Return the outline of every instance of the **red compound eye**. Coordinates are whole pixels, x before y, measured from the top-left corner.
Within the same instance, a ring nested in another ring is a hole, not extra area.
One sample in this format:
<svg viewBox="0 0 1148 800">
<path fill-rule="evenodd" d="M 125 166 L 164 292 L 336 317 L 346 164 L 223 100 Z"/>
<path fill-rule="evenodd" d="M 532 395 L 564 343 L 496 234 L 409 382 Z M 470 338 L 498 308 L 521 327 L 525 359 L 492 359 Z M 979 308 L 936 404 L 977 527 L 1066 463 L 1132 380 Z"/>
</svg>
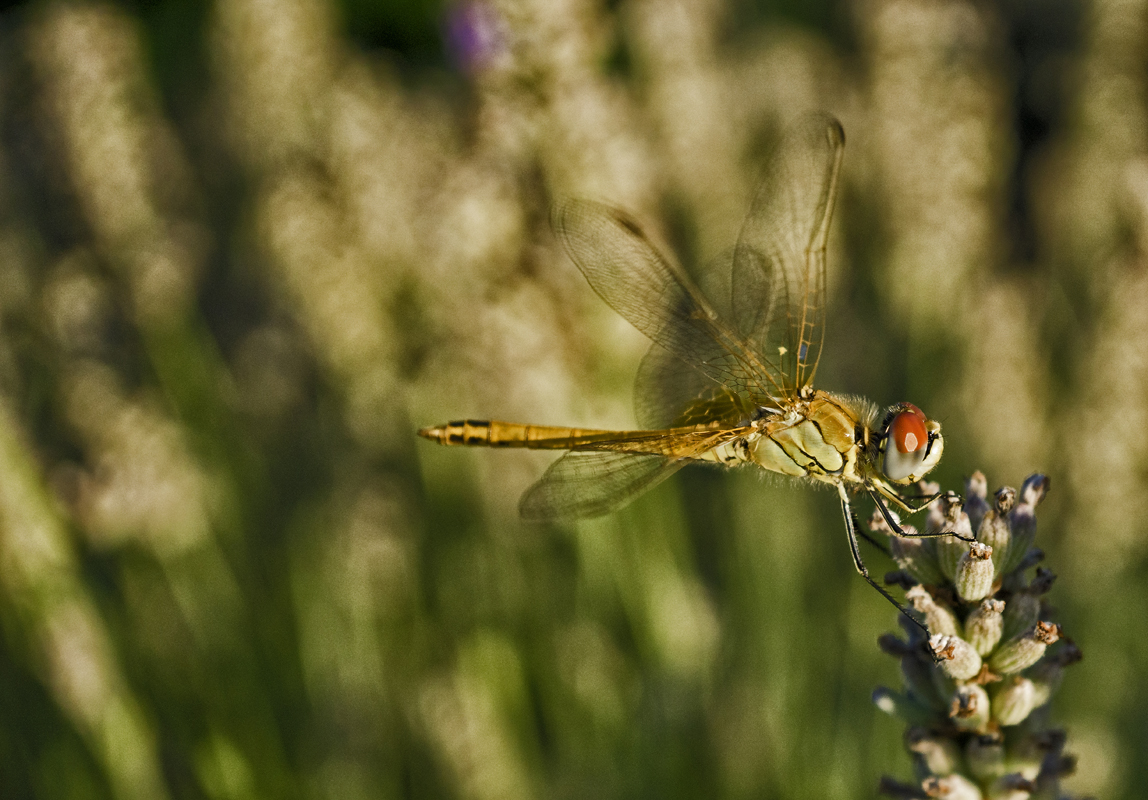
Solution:
<svg viewBox="0 0 1148 800">
<path fill-rule="evenodd" d="M 889 433 L 899 453 L 909 453 L 918 451 L 926 445 L 928 438 L 926 423 L 927 419 L 921 410 L 910 404 L 905 404 L 909 407 L 897 414 L 892 421 L 889 427 Z"/>
</svg>

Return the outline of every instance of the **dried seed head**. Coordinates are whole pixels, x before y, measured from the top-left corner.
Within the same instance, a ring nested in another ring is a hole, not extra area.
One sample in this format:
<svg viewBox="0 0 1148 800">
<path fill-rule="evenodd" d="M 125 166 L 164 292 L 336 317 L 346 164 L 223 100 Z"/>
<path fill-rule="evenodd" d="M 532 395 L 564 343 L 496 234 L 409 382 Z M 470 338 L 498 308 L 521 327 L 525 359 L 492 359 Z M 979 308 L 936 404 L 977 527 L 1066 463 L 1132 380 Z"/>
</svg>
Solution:
<svg viewBox="0 0 1148 800">
<path fill-rule="evenodd" d="M 1006 486 L 1001 488 L 995 493 L 994 500 L 994 508 L 999 516 L 1006 516 L 1016 503 L 1016 499 L 1017 495 L 1016 490 L 1011 487 Z"/>
<path fill-rule="evenodd" d="M 935 655 L 941 663 L 941 667 L 947 675 L 955 680 L 968 680 L 975 676 L 980 670 L 982 663 L 981 657 L 969 643 L 960 637 L 954 635 L 934 634 L 929 641 L 929 645 Z"/>
<path fill-rule="evenodd" d="M 965 623 L 965 634 L 967 639 L 982 657 L 988 656 L 1000 641 L 1003 629 L 1003 613 L 1005 606 L 1004 601 L 993 599 L 985 599 L 970 614 Z"/>
<path fill-rule="evenodd" d="M 923 615 L 927 626 L 931 634 L 942 634 L 952 636 L 960 636 L 960 626 L 956 617 L 950 609 L 937 603 L 929 592 L 922 586 L 915 586 L 906 593 L 905 598 L 912 608 Z"/>
<path fill-rule="evenodd" d="M 984 731 L 991 718 L 991 706 L 989 697 L 984 688 L 976 684 L 970 684 L 957 688 L 952 697 L 949 707 L 949 716 L 955 726 L 963 730 Z"/>
<path fill-rule="evenodd" d="M 936 775 L 947 775 L 959 768 L 961 757 L 959 748 L 951 738 L 940 736 L 923 727 L 915 726 L 907 729 L 905 736 L 907 750 L 920 756 L 929 773 Z"/>
<path fill-rule="evenodd" d="M 966 602 L 976 602 L 986 597 L 991 591 L 995 573 L 992 558 L 993 548 L 979 542 L 973 542 L 959 561 L 954 578 L 954 583 L 959 597 Z"/>
<path fill-rule="evenodd" d="M 1036 705 L 1036 692 L 1033 681 L 1016 675 L 1003 682 L 995 692 L 992 701 L 992 718 L 1002 726 L 1009 726 L 1016 725 L 1024 721 Z"/>
<path fill-rule="evenodd" d="M 993 653 L 988 662 L 991 670 L 1002 675 L 1014 674 L 1033 665 L 1043 656 L 1047 646 L 1056 642 L 1060 635 L 1060 628 L 1053 623 L 1037 622 L 1032 628 L 1004 643 Z"/>
</svg>

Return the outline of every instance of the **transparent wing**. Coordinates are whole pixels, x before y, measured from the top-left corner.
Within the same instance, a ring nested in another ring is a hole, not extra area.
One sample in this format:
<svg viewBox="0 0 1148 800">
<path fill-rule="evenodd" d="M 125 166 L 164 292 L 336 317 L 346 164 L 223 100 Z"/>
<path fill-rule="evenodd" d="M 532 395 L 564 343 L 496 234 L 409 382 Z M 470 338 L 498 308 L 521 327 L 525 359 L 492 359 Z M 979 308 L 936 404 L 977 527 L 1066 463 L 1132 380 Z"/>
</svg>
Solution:
<svg viewBox="0 0 1148 800">
<path fill-rule="evenodd" d="M 552 225 L 568 253 L 593 288 L 609 305 L 657 344 L 714 383 L 736 394 L 746 393 L 752 397 L 773 398 L 789 396 L 779 374 L 760 358 L 760 353 L 733 330 L 685 276 L 656 250 L 637 223 L 623 212 L 601 204 L 583 200 L 571 200 L 556 206 Z"/>
<path fill-rule="evenodd" d="M 745 423 L 755 412 L 755 405 L 746 395 L 733 392 L 725 386 L 714 382 L 698 370 L 685 364 L 682 360 L 659 345 L 653 344 L 640 364 L 635 379 L 634 401 L 635 413 L 639 426 L 649 429 L 662 429 L 714 423 L 736 426 Z"/>
<path fill-rule="evenodd" d="M 733 426 L 753 415 L 755 403 L 745 395 L 732 392 L 725 386 L 717 383 L 655 342 L 643 359 L 636 374 L 634 392 L 635 416 L 640 426 L 651 429 L 659 429 L 722 421 Z M 720 256 L 700 273 L 698 287 L 711 304 L 720 319 L 732 320 L 730 279 L 734 253 L 732 249 Z M 714 342 L 715 353 L 721 347 Z"/>
<path fill-rule="evenodd" d="M 788 385 L 798 389 L 813 382 L 823 343 L 825 308 L 825 254 L 844 146 L 844 133 L 839 121 L 825 113 L 809 114 L 787 131 L 774 154 L 744 224 L 735 252 L 731 277 L 733 318 L 738 332 L 772 364 L 776 365 Z"/>
<path fill-rule="evenodd" d="M 559 458 L 523 496 L 520 505 L 520 516 L 529 521 L 558 521 L 601 516 L 617 510 L 670 476 L 684 465 L 685 461 L 664 456 L 618 452 L 594 452 L 572 451 Z"/>
</svg>

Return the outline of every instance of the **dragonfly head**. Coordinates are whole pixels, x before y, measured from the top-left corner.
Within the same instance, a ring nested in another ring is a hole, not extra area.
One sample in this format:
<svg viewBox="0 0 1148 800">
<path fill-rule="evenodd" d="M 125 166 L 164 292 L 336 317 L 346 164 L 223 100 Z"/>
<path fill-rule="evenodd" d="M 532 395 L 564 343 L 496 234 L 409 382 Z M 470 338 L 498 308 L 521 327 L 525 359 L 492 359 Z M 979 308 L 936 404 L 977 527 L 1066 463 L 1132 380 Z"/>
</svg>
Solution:
<svg viewBox="0 0 1148 800">
<path fill-rule="evenodd" d="M 885 417 L 880 443 L 882 471 L 887 479 L 896 484 L 906 485 L 916 482 L 932 470 L 940 460 L 943 450 L 943 440 L 940 423 L 928 419 L 920 409 L 909 403 L 899 403 L 890 408 Z"/>
</svg>

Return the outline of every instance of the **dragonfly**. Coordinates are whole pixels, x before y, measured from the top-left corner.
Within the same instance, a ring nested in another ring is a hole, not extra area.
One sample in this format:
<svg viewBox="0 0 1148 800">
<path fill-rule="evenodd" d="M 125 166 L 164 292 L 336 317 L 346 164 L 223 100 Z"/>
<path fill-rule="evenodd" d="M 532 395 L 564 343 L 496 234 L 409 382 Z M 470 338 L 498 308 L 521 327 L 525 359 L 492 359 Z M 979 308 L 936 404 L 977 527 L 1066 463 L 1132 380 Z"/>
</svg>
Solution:
<svg viewBox="0 0 1148 800">
<path fill-rule="evenodd" d="M 904 613 L 905 609 L 871 578 L 860 553 L 858 538 L 878 544 L 860 528 L 849 495 L 866 492 L 894 533 L 903 536 L 938 535 L 903 529 L 889 505 L 913 514 L 937 497 L 912 498 L 904 492 L 937 466 L 944 448 L 940 424 L 906 401 L 881 410 L 869 400 L 813 388 L 825 334 L 827 241 L 838 191 L 845 138 L 841 124 L 829 114 L 815 113 L 802 118 L 784 133 L 758 188 L 732 253 L 704 272 L 695 283 L 679 265 L 660 250 L 634 217 L 608 205 L 581 199 L 566 200 L 553 208 L 552 226 L 560 243 L 598 295 L 653 342 L 635 378 L 635 411 L 642 430 L 614 431 L 466 419 L 421 429 L 418 434 L 443 445 L 567 450 L 521 498 L 520 515 L 532 521 L 570 520 L 612 513 L 688 464 L 747 465 L 837 488 L 854 566 L 864 579 Z"/>
</svg>

